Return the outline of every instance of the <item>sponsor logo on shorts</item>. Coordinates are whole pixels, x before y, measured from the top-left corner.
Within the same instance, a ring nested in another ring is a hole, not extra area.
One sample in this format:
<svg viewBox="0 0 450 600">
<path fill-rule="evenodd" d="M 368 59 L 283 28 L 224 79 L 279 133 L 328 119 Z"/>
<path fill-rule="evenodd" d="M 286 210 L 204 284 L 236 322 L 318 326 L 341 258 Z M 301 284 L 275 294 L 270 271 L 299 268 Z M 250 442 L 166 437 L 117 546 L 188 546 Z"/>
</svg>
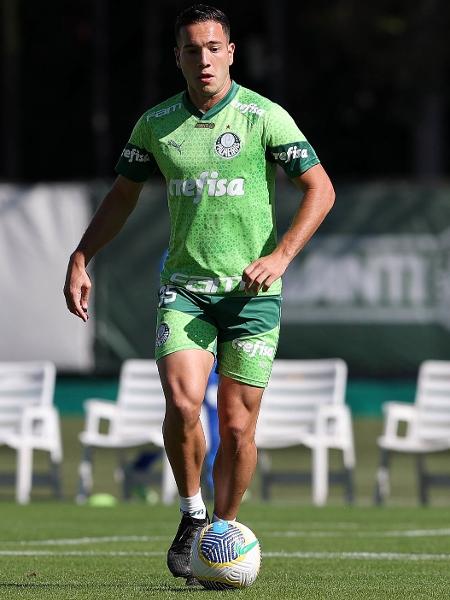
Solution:
<svg viewBox="0 0 450 600">
<path fill-rule="evenodd" d="M 227 159 L 231 159 L 238 155 L 241 149 L 241 143 L 240 139 L 238 135 L 232 132 L 225 132 L 220 135 L 217 139 L 215 143 L 215 150 L 218 155 L 222 158 Z"/>
<path fill-rule="evenodd" d="M 170 329 L 168 324 L 163 322 L 159 326 L 156 333 L 156 340 L 155 344 L 157 348 L 161 346 L 166 342 L 170 335 Z"/>
<path fill-rule="evenodd" d="M 150 161 L 150 157 L 148 153 L 142 152 L 136 148 L 125 148 L 122 153 L 122 156 L 130 163 L 136 162 L 145 163 Z"/>
<path fill-rule="evenodd" d="M 302 159 L 308 158 L 308 148 L 299 148 L 297 145 L 289 147 L 287 151 L 279 152 L 280 153 L 272 152 L 272 154 L 274 159 L 285 163 L 289 163 L 293 159 L 303 158 Z"/>
<path fill-rule="evenodd" d="M 182 107 L 182 106 L 181 102 L 174 104 L 166 108 L 158 109 L 160 110 L 150 112 L 146 115 L 146 119 L 148 122 L 150 118 L 158 118 L 166 116 L 176 111 Z"/>
<path fill-rule="evenodd" d="M 185 196 L 193 198 L 193 203 L 196 204 L 200 202 L 204 189 L 208 197 L 235 196 L 243 196 L 245 192 L 245 178 L 240 178 L 230 179 L 220 178 L 219 173 L 215 171 L 210 172 L 206 171 L 201 173 L 199 177 L 187 179 L 171 179 L 168 185 L 169 195 L 177 197 Z"/>
<path fill-rule="evenodd" d="M 231 106 L 236 109 L 243 114 L 255 114 L 258 116 L 263 116 L 266 111 L 253 103 L 246 104 L 240 102 L 236 100 L 231 101 Z"/>
<path fill-rule="evenodd" d="M 234 339 L 232 342 L 232 347 L 238 351 L 242 351 L 246 353 L 251 357 L 256 357 L 254 356 L 273 358 L 275 353 L 275 349 L 267 344 L 261 340 L 257 340 L 253 341 L 242 339 Z"/>
</svg>

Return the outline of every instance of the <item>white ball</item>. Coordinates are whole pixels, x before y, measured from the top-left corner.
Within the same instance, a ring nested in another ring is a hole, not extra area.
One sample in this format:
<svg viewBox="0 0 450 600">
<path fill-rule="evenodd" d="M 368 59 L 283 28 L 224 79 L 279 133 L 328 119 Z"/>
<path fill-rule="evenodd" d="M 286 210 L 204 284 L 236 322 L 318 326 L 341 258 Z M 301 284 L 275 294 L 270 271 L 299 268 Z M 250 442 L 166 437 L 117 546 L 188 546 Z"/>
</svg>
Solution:
<svg viewBox="0 0 450 600">
<path fill-rule="evenodd" d="M 259 542 L 254 533 L 246 526 L 238 522 L 217 521 L 203 528 L 196 536 L 193 545 L 191 569 L 193 574 L 205 588 L 217 590 L 243 588 L 250 586 L 256 579 L 260 567 L 261 555 Z"/>
</svg>

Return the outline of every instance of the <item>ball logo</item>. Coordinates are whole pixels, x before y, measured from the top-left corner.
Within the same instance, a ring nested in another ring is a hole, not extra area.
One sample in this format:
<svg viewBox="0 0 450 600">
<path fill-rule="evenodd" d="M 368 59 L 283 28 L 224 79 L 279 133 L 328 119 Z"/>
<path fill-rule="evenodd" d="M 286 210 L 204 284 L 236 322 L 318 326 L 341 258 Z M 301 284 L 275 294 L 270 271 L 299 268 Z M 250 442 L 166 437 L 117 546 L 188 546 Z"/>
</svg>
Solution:
<svg viewBox="0 0 450 600">
<path fill-rule="evenodd" d="M 170 329 L 168 325 L 168 324 L 163 322 L 159 326 L 156 333 L 156 347 L 159 347 L 165 343 L 169 337 L 170 333 Z"/>
<path fill-rule="evenodd" d="M 239 137 L 235 133 L 229 132 L 225 132 L 219 136 L 215 143 L 215 150 L 218 155 L 223 158 L 227 159 L 231 159 L 238 155 L 241 149 L 241 142 Z"/>
</svg>

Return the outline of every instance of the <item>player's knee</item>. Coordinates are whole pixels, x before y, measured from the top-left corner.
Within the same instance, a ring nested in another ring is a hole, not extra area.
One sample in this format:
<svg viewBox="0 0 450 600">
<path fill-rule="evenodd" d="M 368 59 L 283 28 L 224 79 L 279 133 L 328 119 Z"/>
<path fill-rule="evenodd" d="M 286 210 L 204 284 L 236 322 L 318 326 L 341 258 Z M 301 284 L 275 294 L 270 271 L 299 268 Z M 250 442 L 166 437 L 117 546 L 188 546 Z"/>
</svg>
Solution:
<svg viewBox="0 0 450 600">
<path fill-rule="evenodd" d="M 189 428 L 194 427 L 197 423 L 200 416 L 200 408 L 201 404 L 192 399 L 190 399 L 183 395 L 179 396 L 174 394 L 171 399 L 167 401 L 166 417 L 173 423 Z"/>
<path fill-rule="evenodd" d="M 199 418 L 202 401 L 203 399 L 202 390 L 199 390 L 188 381 L 184 379 L 174 377 L 172 378 L 167 378 L 165 389 L 166 403 L 166 416 L 173 422 L 181 423 L 186 426 L 190 427 L 195 425 Z"/>
<path fill-rule="evenodd" d="M 250 424 L 240 421 L 234 420 L 222 425 L 221 430 L 220 429 L 221 437 L 221 441 L 223 445 L 236 452 L 250 443 L 252 443 L 254 439 L 254 429 L 248 425 Z"/>
</svg>

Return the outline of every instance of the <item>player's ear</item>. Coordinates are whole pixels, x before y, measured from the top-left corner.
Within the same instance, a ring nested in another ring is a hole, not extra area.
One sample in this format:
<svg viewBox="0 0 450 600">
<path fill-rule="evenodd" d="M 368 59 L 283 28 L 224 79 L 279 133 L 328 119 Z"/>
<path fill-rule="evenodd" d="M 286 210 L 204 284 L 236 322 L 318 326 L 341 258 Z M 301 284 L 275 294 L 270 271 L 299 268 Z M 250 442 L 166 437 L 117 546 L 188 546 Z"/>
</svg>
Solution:
<svg viewBox="0 0 450 600">
<path fill-rule="evenodd" d="M 233 43 L 229 43 L 228 45 L 229 63 L 230 67 L 233 63 L 234 57 L 235 44 Z"/>
<path fill-rule="evenodd" d="M 180 61 L 180 52 L 178 47 L 175 47 L 174 50 L 175 58 L 177 67 L 180 68 L 181 68 Z"/>
</svg>

